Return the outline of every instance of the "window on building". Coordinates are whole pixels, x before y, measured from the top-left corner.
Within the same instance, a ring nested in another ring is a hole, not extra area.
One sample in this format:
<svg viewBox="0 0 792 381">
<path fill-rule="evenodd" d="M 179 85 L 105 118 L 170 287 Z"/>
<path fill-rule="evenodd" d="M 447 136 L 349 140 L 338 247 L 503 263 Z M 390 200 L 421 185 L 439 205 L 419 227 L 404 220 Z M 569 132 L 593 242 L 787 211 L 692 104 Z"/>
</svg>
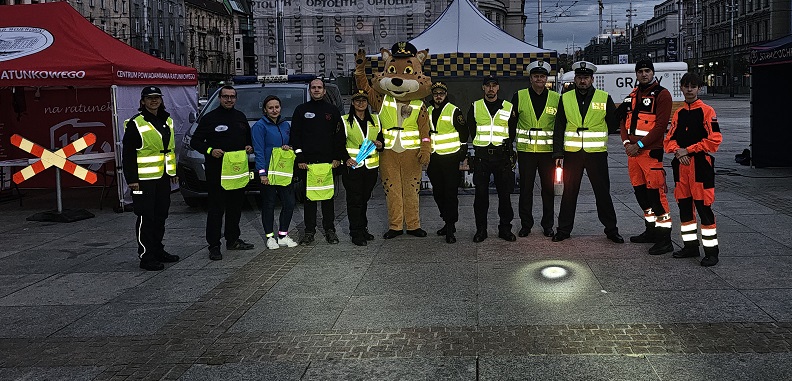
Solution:
<svg viewBox="0 0 792 381">
<path fill-rule="evenodd" d="M 768 40 L 770 39 L 769 32 L 768 24 L 768 20 L 764 20 L 763 23 L 763 40 L 767 41 Z"/>
<path fill-rule="evenodd" d="M 105 9 L 105 0 L 100 0 L 100 7 L 101 9 Z"/>
<path fill-rule="evenodd" d="M 94 7 L 95 5 L 95 0 L 89 0 L 89 5 L 90 7 Z"/>
</svg>

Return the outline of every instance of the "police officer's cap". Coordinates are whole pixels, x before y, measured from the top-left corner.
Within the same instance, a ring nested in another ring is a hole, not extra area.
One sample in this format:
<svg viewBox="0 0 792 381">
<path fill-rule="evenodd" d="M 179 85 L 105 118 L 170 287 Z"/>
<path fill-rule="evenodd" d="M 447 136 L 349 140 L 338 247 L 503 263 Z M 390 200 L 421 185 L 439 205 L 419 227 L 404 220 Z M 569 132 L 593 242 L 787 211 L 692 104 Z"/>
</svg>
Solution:
<svg viewBox="0 0 792 381">
<path fill-rule="evenodd" d="M 550 64 L 541 59 L 529 63 L 526 68 L 529 72 L 529 74 L 543 74 L 548 75 L 552 69 Z"/>
<path fill-rule="evenodd" d="M 491 74 L 484 77 L 483 84 L 483 85 L 487 85 L 489 83 L 494 83 L 497 85 L 499 84 L 499 80 L 498 80 L 497 76 Z"/>
<path fill-rule="evenodd" d="M 141 99 L 146 97 L 149 96 L 162 96 L 162 93 L 158 87 L 152 86 L 147 86 L 142 89 L 141 94 Z"/>
<path fill-rule="evenodd" d="M 404 58 L 407 57 L 415 57 L 417 53 L 416 47 L 412 44 L 405 41 L 395 42 L 391 49 L 391 52 L 394 57 Z"/>
<path fill-rule="evenodd" d="M 353 101 L 357 99 L 368 99 L 368 94 L 366 91 L 362 90 L 357 90 L 352 96 L 351 98 Z"/>
<path fill-rule="evenodd" d="M 447 85 L 444 83 L 439 81 L 437 82 L 433 82 L 431 89 L 433 91 L 437 89 L 439 89 L 446 92 L 448 91 Z"/>
<path fill-rule="evenodd" d="M 572 68 L 576 75 L 593 75 L 597 71 L 597 67 L 593 63 L 585 61 L 580 61 L 573 63 Z"/>
</svg>

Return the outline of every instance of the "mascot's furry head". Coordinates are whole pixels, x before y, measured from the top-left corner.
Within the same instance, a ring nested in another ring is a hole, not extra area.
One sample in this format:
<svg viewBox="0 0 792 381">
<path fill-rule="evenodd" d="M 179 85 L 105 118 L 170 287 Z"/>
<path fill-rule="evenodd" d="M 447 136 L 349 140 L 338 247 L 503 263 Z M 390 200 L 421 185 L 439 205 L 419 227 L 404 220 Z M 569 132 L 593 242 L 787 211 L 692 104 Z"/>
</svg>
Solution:
<svg viewBox="0 0 792 381">
<path fill-rule="evenodd" d="M 372 88 L 377 92 L 384 95 L 388 94 L 400 101 L 407 101 L 426 98 L 431 92 L 431 78 L 423 73 L 422 66 L 428 55 L 428 49 L 418 51 L 410 42 L 396 42 L 390 51 L 383 48 L 380 52 L 385 63 L 383 71 L 372 74 Z"/>
</svg>

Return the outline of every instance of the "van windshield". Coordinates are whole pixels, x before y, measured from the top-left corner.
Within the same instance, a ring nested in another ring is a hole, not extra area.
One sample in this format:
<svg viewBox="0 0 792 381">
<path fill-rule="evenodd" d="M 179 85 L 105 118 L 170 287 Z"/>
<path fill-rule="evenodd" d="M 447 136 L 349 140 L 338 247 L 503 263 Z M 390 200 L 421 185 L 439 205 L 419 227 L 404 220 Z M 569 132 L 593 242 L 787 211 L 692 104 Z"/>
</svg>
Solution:
<svg viewBox="0 0 792 381">
<path fill-rule="evenodd" d="M 307 89 L 299 87 L 255 87 L 251 88 L 237 88 L 237 100 L 235 108 L 243 112 L 249 121 L 257 121 L 263 116 L 262 103 L 265 98 L 270 95 L 277 96 L 281 101 L 281 117 L 285 120 L 291 120 L 294 111 L 297 106 L 306 102 L 307 96 Z M 204 114 L 219 107 L 219 97 L 214 96 L 204 109 Z"/>
</svg>

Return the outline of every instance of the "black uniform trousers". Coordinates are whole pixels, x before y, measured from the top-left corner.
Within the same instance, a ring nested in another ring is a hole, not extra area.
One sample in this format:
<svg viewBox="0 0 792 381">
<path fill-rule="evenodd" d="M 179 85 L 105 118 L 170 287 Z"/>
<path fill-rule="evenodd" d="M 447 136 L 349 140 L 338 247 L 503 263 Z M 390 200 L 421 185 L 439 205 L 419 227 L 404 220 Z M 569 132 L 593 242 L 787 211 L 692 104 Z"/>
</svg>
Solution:
<svg viewBox="0 0 792 381">
<path fill-rule="evenodd" d="M 616 214 L 610 194 L 610 184 L 607 160 L 607 152 L 588 153 L 582 150 L 577 152 L 564 152 L 563 171 L 564 190 L 560 206 L 557 232 L 563 234 L 570 234 L 573 228 L 577 201 L 584 169 L 588 176 L 595 196 L 598 218 L 605 227 L 604 232 L 608 235 L 618 233 Z"/>
<path fill-rule="evenodd" d="M 346 167 L 342 174 L 342 181 L 345 188 L 350 234 L 353 238 L 358 237 L 364 237 L 368 224 L 366 213 L 368 206 L 368 202 L 371 198 L 372 192 L 376 184 L 378 177 L 378 168 L 369 169 L 363 166 L 355 169 Z"/>
<path fill-rule="evenodd" d="M 474 216 L 477 230 L 487 230 L 487 217 L 489 206 L 489 184 L 491 175 L 493 176 L 498 196 L 498 213 L 500 220 L 498 226 L 499 230 L 510 230 L 514 214 L 510 196 L 514 188 L 514 174 L 508 153 L 499 147 L 489 149 L 477 147 L 474 166 L 473 181 L 475 189 L 474 204 Z"/>
<path fill-rule="evenodd" d="M 458 197 L 458 189 L 461 179 L 461 173 L 459 169 L 459 153 L 454 153 L 443 155 L 433 153 L 431 155 L 430 162 L 427 169 L 427 174 L 432 185 L 432 191 L 433 197 L 439 209 L 440 216 L 446 224 L 455 224 L 458 220 L 459 216 L 458 207 L 459 202 Z"/>
<path fill-rule="evenodd" d="M 227 190 L 222 187 L 220 183 L 220 175 L 219 170 L 210 172 L 209 168 L 206 168 L 206 172 L 208 189 L 208 210 L 206 230 L 206 239 L 210 247 L 220 246 L 221 233 L 221 229 L 224 229 L 223 234 L 227 244 L 233 244 L 240 236 L 240 229 L 239 224 L 241 216 L 241 211 L 244 200 L 244 188 L 232 190 Z M 225 220 L 223 225 L 223 218 L 225 215 Z"/>
<path fill-rule="evenodd" d="M 533 190 L 537 171 L 538 170 L 541 188 L 542 210 L 542 215 L 540 223 L 543 228 L 548 229 L 553 227 L 554 219 L 554 188 L 553 179 L 555 167 L 555 161 L 552 157 L 552 153 L 531 153 L 518 151 L 518 162 L 520 193 L 518 209 L 522 227 L 530 229 L 534 226 L 533 209 Z"/>
<path fill-rule="evenodd" d="M 163 240 L 165 229 L 165 223 L 168 216 L 170 204 L 170 176 L 164 176 L 159 179 L 153 180 L 139 180 L 139 193 L 132 192 L 134 212 L 137 216 L 136 227 L 136 235 L 138 246 L 138 254 L 141 262 L 156 262 L 164 249 Z"/>
<path fill-rule="evenodd" d="M 325 231 L 335 231 L 334 220 L 335 216 L 334 207 L 334 196 L 327 200 L 317 201 L 311 201 L 306 196 L 306 186 L 307 170 L 297 168 L 295 170 L 303 181 L 301 182 L 299 191 L 304 199 L 304 213 L 305 233 L 316 233 L 318 204 L 321 203 L 322 213 L 322 225 Z M 333 170 L 334 184 L 337 180 L 336 169 Z"/>
</svg>

